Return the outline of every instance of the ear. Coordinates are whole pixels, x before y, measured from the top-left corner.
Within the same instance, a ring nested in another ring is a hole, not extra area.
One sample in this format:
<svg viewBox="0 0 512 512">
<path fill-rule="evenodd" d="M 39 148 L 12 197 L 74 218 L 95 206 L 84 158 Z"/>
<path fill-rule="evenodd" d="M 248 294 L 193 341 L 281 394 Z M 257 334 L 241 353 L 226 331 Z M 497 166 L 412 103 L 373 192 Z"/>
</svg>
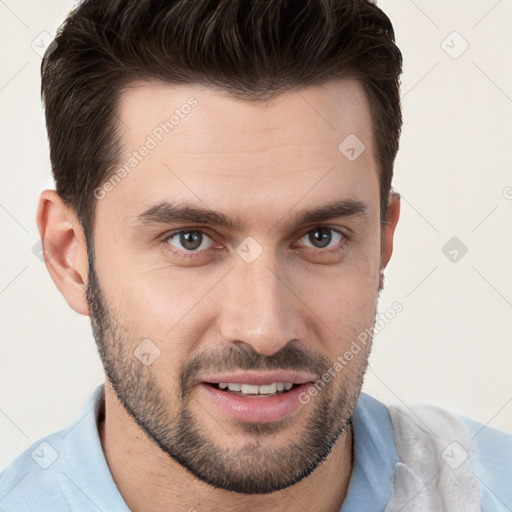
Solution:
<svg viewBox="0 0 512 512">
<path fill-rule="evenodd" d="M 41 239 L 43 252 L 46 266 L 51 277 L 71 308 L 80 314 L 88 316 L 89 310 L 85 295 L 88 271 L 87 251 L 83 231 L 72 209 L 64 203 L 55 190 L 44 190 L 40 195 L 38 205 L 36 221 Z"/>
<path fill-rule="evenodd" d="M 381 271 L 385 269 L 392 255 L 394 234 L 399 219 L 400 211 L 400 195 L 396 192 L 392 191 L 389 196 L 386 217 L 383 227 L 381 249 Z"/>
</svg>

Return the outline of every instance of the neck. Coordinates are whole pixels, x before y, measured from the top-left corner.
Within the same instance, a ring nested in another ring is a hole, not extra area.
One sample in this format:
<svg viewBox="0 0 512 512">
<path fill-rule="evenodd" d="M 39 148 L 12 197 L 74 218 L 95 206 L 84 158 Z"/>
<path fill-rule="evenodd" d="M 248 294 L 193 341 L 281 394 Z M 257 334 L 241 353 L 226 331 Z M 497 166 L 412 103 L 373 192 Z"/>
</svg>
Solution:
<svg viewBox="0 0 512 512">
<path fill-rule="evenodd" d="M 196 478 L 162 451 L 138 426 L 120 404 L 108 382 L 105 382 L 105 416 L 100 418 L 99 431 L 102 447 L 114 480 L 125 502 L 132 512 L 142 512 L 148 510 L 155 512 L 174 510 L 225 512 L 243 509 L 248 512 L 266 510 L 277 512 L 292 510 L 299 508 L 313 512 L 338 512 L 346 496 L 352 469 L 352 429 L 350 424 L 336 442 L 328 457 L 309 476 L 293 486 L 266 495 L 244 495 L 213 488 Z"/>
</svg>

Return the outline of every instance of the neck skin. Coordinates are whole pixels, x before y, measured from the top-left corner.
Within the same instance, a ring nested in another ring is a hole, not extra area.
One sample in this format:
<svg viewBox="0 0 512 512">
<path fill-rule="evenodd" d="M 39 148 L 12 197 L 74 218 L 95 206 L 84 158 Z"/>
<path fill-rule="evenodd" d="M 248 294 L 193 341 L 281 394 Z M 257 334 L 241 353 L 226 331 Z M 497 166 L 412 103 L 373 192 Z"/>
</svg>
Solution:
<svg viewBox="0 0 512 512">
<path fill-rule="evenodd" d="M 166 512 L 171 509 L 200 512 L 207 510 L 211 512 L 228 512 L 242 509 L 248 512 L 264 510 L 279 512 L 299 509 L 314 512 L 338 512 L 346 496 L 352 469 L 352 429 L 350 424 L 336 443 L 326 460 L 308 477 L 291 487 L 267 495 L 244 495 L 213 488 L 196 478 L 172 459 L 150 440 L 121 405 L 108 381 L 105 382 L 105 417 L 99 422 L 99 433 L 103 450 L 115 482 L 125 502 L 132 512 Z"/>
</svg>

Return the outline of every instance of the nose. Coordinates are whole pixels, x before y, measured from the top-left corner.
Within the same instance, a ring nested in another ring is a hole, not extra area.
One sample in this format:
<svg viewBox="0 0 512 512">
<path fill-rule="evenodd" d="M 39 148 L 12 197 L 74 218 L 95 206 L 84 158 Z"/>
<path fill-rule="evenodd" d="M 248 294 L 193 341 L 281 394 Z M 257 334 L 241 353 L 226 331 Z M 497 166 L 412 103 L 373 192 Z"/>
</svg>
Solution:
<svg viewBox="0 0 512 512">
<path fill-rule="evenodd" d="M 293 291 L 293 285 L 282 267 L 278 267 L 274 258 L 261 255 L 255 262 L 247 263 L 242 260 L 237 261 L 233 269 L 225 279 L 220 308 L 220 326 L 223 339 L 232 343 L 247 343 L 264 356 L 271 356 L 291 341 L 303 340 L 305 333 L 305 314 L 302 303 Z"/>
</svg>

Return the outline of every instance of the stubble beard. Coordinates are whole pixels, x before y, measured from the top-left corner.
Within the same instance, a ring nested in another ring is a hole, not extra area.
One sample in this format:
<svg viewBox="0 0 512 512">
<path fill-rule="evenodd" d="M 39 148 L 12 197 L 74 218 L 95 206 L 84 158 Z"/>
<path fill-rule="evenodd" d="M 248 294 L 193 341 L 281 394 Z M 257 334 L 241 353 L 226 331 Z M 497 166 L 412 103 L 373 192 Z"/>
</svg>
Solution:
<svg viewBox="0 0 512 512">
<path fill-rule="evenodd" d="M 292 486 L 311 474 L 330 453 L 338 439 L 346 432 L 361 389 L 370 351 L 361 355 L 366 359 L 355 377 L 343 369 L 307 406 L 309 410 L 304 416 L 302 433 L 293 437 L 286 445 L 270 446 L 264 441 L 282 429 L 287 421 L 261 424 L 247 423 L 237 426 L 251 436 L 246 443 L 236 449 L 229 447 L 229 437 L 223 445 L 214 441 L 201 423 L 201 418 L 192 413 L 191 389 L 185 384 L 192 381 L 193 371 L 198 371 L 198 361 L 208 364 L 204 354 L 185 364 L 176 382 L 179 389 L 165 392 L 159 384 L 152 367 L 143 365 L 132 352 L 137 343 L 130 334 L 117 320 L 107 305 L 94 268 L 92 258 L 89 258 L 89 278 L 86 295 L 90 310 L 91 325 L 105 373 L 121 404 L 145 434 L 176 462 L 202 481 L 213 487 L 242 494 L 267 494 Z M 288 369 L 309 370 L 321 376 L 331 364 L 327 358 L 320 356 L 314 357 L 289 345 L 269 358 L 256 352 L 241 353 L 238 349 L 228 352 L 227 356 L 233 367 L 276 369 L 286 364 Z M 180 397 L 176 412 L 172 414 L 168 404 Z"/>
</svg>

